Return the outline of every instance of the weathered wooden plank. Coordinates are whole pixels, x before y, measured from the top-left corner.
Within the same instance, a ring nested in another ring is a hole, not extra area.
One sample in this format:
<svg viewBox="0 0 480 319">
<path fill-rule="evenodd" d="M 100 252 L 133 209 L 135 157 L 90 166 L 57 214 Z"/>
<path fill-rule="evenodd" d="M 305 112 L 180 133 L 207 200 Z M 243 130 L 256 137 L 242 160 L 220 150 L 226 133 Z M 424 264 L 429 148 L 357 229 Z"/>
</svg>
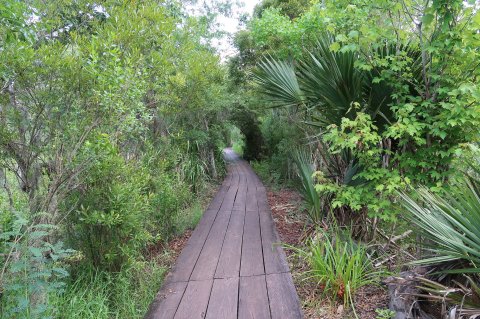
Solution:
<svg viewBox="0 0 480 319">
<path fill-rule="evenodd" d="M 251 184 L 249 184 L 247 192 L 246 201 L 246 210 L 249 211 L 257 211 L 258 209 L 256 191 L 256 187 Z"/>
<path fill-rule="evenodd" d="M 267 191 L 266 193 L 266 188 L 262 185 L 257 185 L 256 188 L 258 196 L 260 197 L 264 196 L 266 199 Z"/>
<path fill-rule="evenodd" d="M 222 204 L 220 208 L 220 211 L 231 211 L 233 207 L 236 195 L 238 190 L 239 178 L 238 174 L 235 174 L 234 179 L 234 180 L 228 191 L 225 195 Z"/>
<path fill-rule="evenodd" d="M 286 272 L 290 271 L 287 263 L 285 254 L 280 242 L 278 235 L 275 229 L 275 225 L 271 213 L 268 211 L 259 211 L 260 218 L 260 222 L 262 242 L 265 269 L 265 273 L 268 274 Z"/>
<path fill-rule="evenodd" d="M 263 186 L 263 185 L 260 179 L 253 170 L 248 163 L 245 162 L 245 165 L 248 170 L 249 178 L 249 184 L 251 184 L 255 186 Z"/>
<path fill-rule="evenodd" d="M 282 273 L 280 274 L 271 274 L 266 276 L 267 287 L 270 305 L 272 319 L 301 319 L 303 316 L 295 288 L 291 277 L 289 273 Z"/>
<path fill-rule="evenodd" d="M 266 197 L 266 195 L 264 196 L 258 197 L 257 202 L 259 212 L 260 211 L 266 211 L 270 212 L 271 211 L 270 206 Z"/>
<path fill-rule="evenodd" d="M 227 192 L 226 190 L 219 190 L 216 195 L 214 199 L 211 202 L 208 207 L 209 210 L 219 210 L 223 202 L 225 196 Z"/>
<path fill-rule="evenodd" d="M 206 311 L 208 303 L 213 282 L 213 280 L 207 280 L 203 281 L 190 281 L 187 286 L 183 297 L 176 313 L 173 319 L 201 319 L 205 318 Z"/>
<path fill-rule="evenodd" d="M 239 296 L 238 317 L 240 319 L 271 319 L 270 312 L 267 291 L 266 286 L 265 275 L 260 276 L 244 277 L 240 278 Z"/>
<path fill-rule="evenodd" d="M 247 189 L 246 185 L 243 185 L 239 187 L 235 200 L 233 207 L 233 210 L 237 211 L 241 210 L 244 211 L 246 210 L 247 194 Z"/>
<path fill-rule="evenodd" d="M 177 259 L 172 271 L 167 276 L 167 280 L 172 282 L 183 281 L 188 281 L 199 256 L 210 231 L 216 218 L 217 214 L 217 210 L 207 210 L 202 217 L 199 223 L 192 234 L 186 245 Z"/>
<path fill-rule="evenodd" d="M 210 298 L 208 305 L 206 319 L 237 319 L 238 292 L 239 284 L 239 279 L 237 276 L 236 278 L 218 279 L 214 280 L 213 286 Z"/>
<path fill-rule="evenodd" d="M 235 181 L 234 177 L 236 173 L 236 169 L 231 166 L 228 167 L 228 172 L 224 180 L 218 190 L 211 203 L 210 204 L 209 208 L 210 210 L 212 205 L 219 205 L 214 207 L 212 208 L 214 209 L 219 209 L 223 201 L 225 196 L 232 185 L 232 183 L 235 188 Z"/>
<path fill-rule="evenodd" d="M 223 245 L 215 274 L 215 278 L 224 278 L 239 277 L 242 246 L 242 241 L 245 215 L 245 211 L 233 211 L 230 220 Z"/>
<path fill-rule="evenodd" d="M 153 302 L 150 306 L 148 311 L 144 318 L 147 319 L 173 319 L 181 300 L 187 286 L 187 282 L 172 282 L 170 283 L 166 283 L 159 292 Z"/>
<path fill-rule="evenodd" d="M 252 211 L 254 212 L 247 211 L 245 217 L 245 221 L 243 237 L 240 276 L 251 276 L 264 274 L 264 268 L 260 230 L 259 215 L 257 211 Z"/>
<path fill-rule="evenodd" d="M 208 209 L 220 209 L 221 206 L 229 190 L 232 191 L 236 190 L 238 180 L 236 179 L 235 175 L 237 174 L 235 169 L 231 167 L 229 167 L 229 172 L 227 176 L 219 189 L 216 194 L 214 198 L 210 204 Z"/>
<path fill-rule="evenodd" d="M 245 175 L 240 175 L 240 180 L 238 188 L 238 192 L 237 192 L 233 208 L 233 210 L 241 210 L 245 211 L 246 205 L 246 197 L 248 188 L 247 179 Z"/>
<path fill-rule="evenodd" d="M 229 222 L 231 212 L 224 212 L 220 211 L 217 215 L 217 217 L 206 240 L 197 262 L 191 275 L 190 280 L 198 280 L 213 279 L 220 255 L 223 243 Z"/>
</svg>

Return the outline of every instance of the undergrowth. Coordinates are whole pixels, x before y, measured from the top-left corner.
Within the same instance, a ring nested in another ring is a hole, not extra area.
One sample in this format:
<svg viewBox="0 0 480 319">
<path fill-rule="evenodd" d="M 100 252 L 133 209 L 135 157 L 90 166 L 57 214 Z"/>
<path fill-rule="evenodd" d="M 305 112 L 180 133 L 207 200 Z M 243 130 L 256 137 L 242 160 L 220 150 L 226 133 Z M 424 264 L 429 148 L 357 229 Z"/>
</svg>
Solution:
<svg viewBox="0 0 480 319">
<path fill-rule="evenodd" d="M 360 288 L 364 286 L 377 283 L 380 276 L 386 274 L 374 268 L 369 254 L 367 248 L 364 244 L 354 242 L 348 234 L 337 231 L 331 234 L 324 231 L 318 231 L 318 234 L 308 242 L 304 248 L 300 248 L 290 247 L 300 259 L 305 261 L 308 266 L 309 270 L 305 272 L 305 280 L 316 282 L 323 292 L 324 296 L 334 302 L 339 299 L 342 300 L 344 305 L 349 306 L 355 303 L 353 299 L 356 291 Z"/>
<path fill-rule="evenodd" d="M 123 269 L 117 273 L 101 272 L 89 271 L 80 273 L 78 277 L 69 284 L 66 289 L 64 294 L 60 295 L 55 295 L 51 300 L 57 310 L 54 316 L 58 318 L 80 319 L 135 318 L 140 318 L 144 315 L 160 286 L 167 269 L 163 266 L 159 265 L 157 261 L 153 260 L 151 261 L 137 262 L 127 269 Z"/>
</svg>

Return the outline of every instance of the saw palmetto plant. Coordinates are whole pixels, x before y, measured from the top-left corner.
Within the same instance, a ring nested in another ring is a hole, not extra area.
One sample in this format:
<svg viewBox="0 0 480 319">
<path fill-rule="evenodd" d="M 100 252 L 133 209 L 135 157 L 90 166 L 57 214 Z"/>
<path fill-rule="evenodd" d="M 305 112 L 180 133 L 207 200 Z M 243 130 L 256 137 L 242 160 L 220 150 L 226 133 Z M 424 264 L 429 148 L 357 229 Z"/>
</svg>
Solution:
<svg viewBox="0 0 480 319">
<path fill-rule="evenodd" d="M 435 194 L 425 188 L 421 188 L 417 193 L 419 200 L 415 200 L 410 196 L 401 193 L 403 204 L 409 212 L 405 217 L 418 227 L 422 236 L 426 239 L 426 251 L 430 254 L 425 258 L 416 262 L 420 264 L 433 265 L 445 262 L 457 263 L 458 267 L 441 271 L 448 273 L 480 273 L 480 183 L 467 177 L 464 182 L 459 185 L 452 186 L 449 191 L 441 195 Z"/>
<path fill-rule="evenodd" d="M 404 217 L 418 227 L 419 233 L 424 239 L 426 256 L 414 263 L 417 264 L 430 266 L 437 275 L 432 279 L 420 278 L 420 287 L 425 294 L 420 295 L 446 304 L 453 305 L 448 311 L 454 311 L 459 317 L 474 318 L 480 315 L 480 203 L 480 182 L 474 178 L 466 177 L 462 182 L 452 186 L 444 195 L 435 194 L 425 188 L 418 190 L 416 194 L 418 198 L 414 199 L 409 195 L 401 194 L 403 204 L 409 212 Z M 449 279 L 449 283 L 443 284 L 447 275 Z M 446 312 L 448 307 L 444 306 Z"/>
<path fill-rule="evenodd" d="M 259 89 L 275 107 L 297 107 L 306 112 L 309 118 L 306 122 L 319 127 L 325 127 L 331 124 L 340 124 L 342 117 L 354 118 L 357 111 L 352 106 L 354 102 L 359 103 L 362 107 L 361 111 L 368 113 L 377 122 L 377 126 L 382 129 L 386 123 L 393 121 L 392 114 L 390 107 L 393 89 L 384 81 L 377 80 L 382 70 L 376 67 L 369 71 L 358 69 L 355 64 L 359 58 L 357 53 L 349 51 L 343 52 L 334 52 L 329 48 L 336 41 L 331 34 L 325 33 L 318 38 L 315 49 L 306 53 L 307 57 L 295 62 L 283 61 L 268 57 L 260 63 L 254 77 Z M 415 48 L 411 48 L 407 45 L 402 45 L 400 49 L 407 55 L 412 62 L 412 73 L 420 76 L 420 56 Z M 385 47 L 377 50 L 373 54 L 383 57 L 387 56 L 393 52 L 394 46 L 386 45 Z"/>
</svg>

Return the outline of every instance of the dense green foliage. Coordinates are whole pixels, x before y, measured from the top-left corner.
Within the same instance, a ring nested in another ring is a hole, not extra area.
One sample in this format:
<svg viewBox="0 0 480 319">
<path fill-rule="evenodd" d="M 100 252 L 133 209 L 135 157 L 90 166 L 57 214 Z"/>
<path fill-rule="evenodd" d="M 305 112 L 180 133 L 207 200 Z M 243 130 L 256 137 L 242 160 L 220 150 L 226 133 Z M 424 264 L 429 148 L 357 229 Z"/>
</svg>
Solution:
<svg viewBox="0 0 480 319">
<path fill-rule="evenodd" d="M 127 318 L 142 317 L 166 270 L 162 260 L 163 244 L 197 222 L 202 212 L 201 202 L 210 182 L 224 176 L 223 147 L 230 146 L 248 160 L 266 182 L 297 185 L 307 204 L 312 233 L 323 233 L 322 241 L 312 239 L 301 253 L 318 285 L 333 299 L 341 297 L 346 305 L 355 300 L 354 292 L 377 276 L 362 240 L 378 240 L 378 233 L 389 239 L 382 249 L 388 249 L 394 236 L 382 234 L 378 224 L 408 228 L 416 224 L 418 263 L 446 271 L 454 280 L 440 283 L 446 276 L 423 278 L 424 290 L 431 296 L 447 299 L 438 292 L 452 285 L 457 286 L 448 301 L 453 304 L 466 300 L 475 308 L 479 285 L 478 181 L 463 179 L 463 174 L 477 174 L 480 115 L 480 5 L 478 1 L 430 0 L 262 0 L 245 27 L 233 37 L 238 54 L 223 62 L 211 43 L 221 34 L 215 25 L 215 14 L 229 10 L 230 2 L 214 3 L 195 16 L 188 13 L 187 6 L 196 1 L 158 0 L 127 1 L 105 0 L 93 3 L 86 0 L 4 0 L 0 5 L 0 316 L 7 318 Z M 329 222 L 351 230 L 344 235 L 315 230 L 329 227 Z"/>
<path fill-rule="evenodd" d="M 384 235 L 399 226 L 410 232 L 411 225 L 418 224 L 416 249 L 426 243 L 429 248 L 428 266 L 453 269 L 458 273 L 478 272 L 475 251 L 480 235 L 476 228 L 479 222 L 475 216 L 476 186 L 465 186 L 458 172 L 472 171 L 465 163 L 478 163 L 478 153 L 472 152 L 478 145 L 480 117 L 480 88 L 478 84 L 480 52 L 480 14 L 478 1 L 422 1 L 392 0 L 360 1 L 311 1 L 307 6 L 298 1 L 263 1 L 246 29 L 236 35 L 236 43 L 239 53 L 231 62 L 230 73 L 239 83 L 246 82 L 242 91 L 257 101 L 251 108 L 257 110 L 262 126 L 280 127 L 278 131 L 262 130 L 264 140 L 269 142 L 263 152 L 263 161 L 255 165 L 258 171 L 285 181 L 291 176 L 300 176 L 299 189 L 309 207 L 321 207 L 321 213 L 311 215 L 310 220 L 318 226 L 328 227 L 328 222 L 349 226 L 354 240 L 377 240 L 379 232 L 386 240 L 391 235 Z M 460 276 L 447 284 L 457 287 L 449 302 L 459 304 L 463 295 L 474 299 L 479 280 L 476 274 L 467 281 Z M 271 148 L 274 143 L 290 150 L 302 145 L 312 152 L 301 159 Z M 306 248 L 308 257 L 317 250 L 319 260 L 327 260 L 329 243 L 316 243 Z M 407 195 L 414 188 L 422 188 L 421 194 L 409 194 L 408 201 L 409 213 L 401 206 L 399 192 Z M 441 291 L 442 284 L 429 282 L 428 294 Z M 280 164 L 293 159 L 297 162 L 295 174 L 290 174 L 290 167 Z M 290 135 L 282 126 L 299 127 L 298 134 Z M 323 271 L 324 276 L 335 276 L 335 269 Z M 308 175 L 309 165 L 315 165 L 315 174 Z"/>
<path fill-rule="evenodd" d="M 335 154 L 348 151 L 351 160 L 346 160 L 345 175 L 352 166 L 356 167 L 353 179 L 364 182 L 351 186 L 326 177 L 317 188 L 320 193 L 333 195 L 332 208 L 348 207 L 355 211 L 368 211 L 370 215 L 388 219 L 394 216 L 390 203 L 394 190 L 401 189 L 413 182 L 439 187 L 448 179 L 452 161 L 462 150 L 462 145 L 477 139 L 476 127 L 479 121 L 477 76 L 478 70 L 463 62 L 478 58 L 478 13 L 467 5 L 423 6 L 424 21 L 417 24 L 417 29 L 409 33 L 406 29 L 411 21 L 407 9 L 399 8 L 393 0 L 391 10 L 386 6 L 363 6 L 361 10 L 368 8 L 372 17 L 378 17 L 382 11 L 394 10 L 400 16 L 383 20 L 387 25 L 372 38 L 371 31 L 353 28 L 359 24 L 357 13 L 345 16 L 353 22 L 347 28 L 338 20 L 339 26 L 324 25 L 324 29 L 335 31 L 319 35 L 293 63 L 273 58 L 266 58 L 260 63 L 256 81 L 260 90 L 274 106 L 295 108 L 304 113 L 306 123 L 317 127 L 326 146 L 321 152 Z M 351 4 L 349 8 L 356 12 L 356 4 Z M 435 23 L 426 17 L 437 16 Z M 330 12 L 328 4 L 321 10 Z M 449 59 L 439 58 L 448 55 Z"/>
<path fill-rule="evenodd" d="M 189 17 L 180 1 L 104 1 L 94 4 L 88 1 L 10 1 L 0 3 L 0 183 L 0 253 L 0 311 L 2 318 L 37 318 L 70 314 L 84 318 L 125 318 L 142 317 L 162 277 L 152 282 L 145 273 L 162 274 L 163 268 L 144 258 L 150 245 L 167 241 L 173 235 L 192 225 L 198 216 L 185 214 L 187 208 L 198 201 L 208 181 L 223 176 L 222 148 L 226 146 L 229 129 L 225 114 L 231 100 L 226 83 L 226 70 L 209 42 L 215 36 L 211 16 Z M 91 284 L 96 292 L 80 300 L 74 299 Z M 134 304 L 126 301 L 137 293 L 143 294 Z M 89 309 L 88 303 L 95 304 L 95 308 Z"/>
</svg>

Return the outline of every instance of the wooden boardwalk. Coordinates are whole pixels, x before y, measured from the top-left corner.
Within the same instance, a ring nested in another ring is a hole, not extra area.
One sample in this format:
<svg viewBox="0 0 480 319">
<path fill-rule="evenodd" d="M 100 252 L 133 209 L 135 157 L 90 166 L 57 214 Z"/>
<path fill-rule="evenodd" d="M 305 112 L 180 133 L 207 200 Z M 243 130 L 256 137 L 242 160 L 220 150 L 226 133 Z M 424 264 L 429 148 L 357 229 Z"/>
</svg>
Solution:
<svg viewBox="0 0 480 319">
<path fill-rule="evenodd" d="M 193 319 L 197 318 L 220 319 L 240 318 L 245 319 L 292 319 L 303 318 L 297 295 L 282 248 L 278 245 L 279 241 L 267 200 L 266 191 L 262 183 L 247 163 L 237 157 L 233 151 L 227 149 L 225 155 L 230 162 L 228 175 L 197 226 L 187 244 L 179 256 L 173 269 L 167 276 L 162 288 L 151 305 L 145 319 Z"/>
</svg>

